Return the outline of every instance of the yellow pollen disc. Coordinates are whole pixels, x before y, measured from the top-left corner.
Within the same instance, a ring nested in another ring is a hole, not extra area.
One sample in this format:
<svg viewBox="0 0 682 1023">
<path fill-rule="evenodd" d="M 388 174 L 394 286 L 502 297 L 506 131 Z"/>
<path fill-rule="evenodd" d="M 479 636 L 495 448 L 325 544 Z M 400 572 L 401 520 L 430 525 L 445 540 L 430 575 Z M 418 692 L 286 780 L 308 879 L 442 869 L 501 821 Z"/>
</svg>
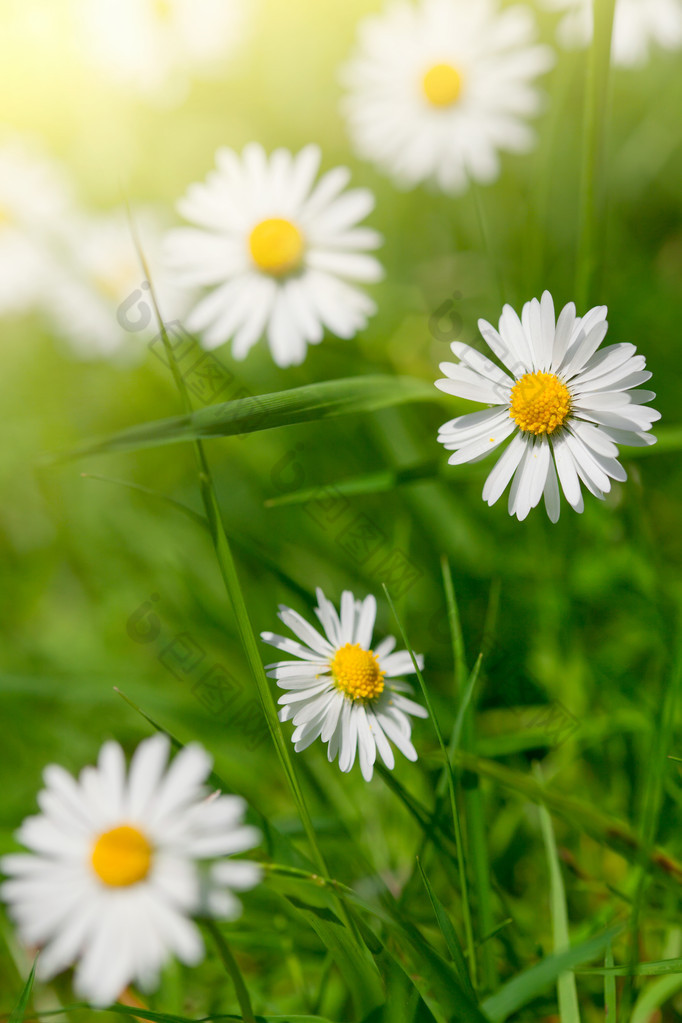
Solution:
<svg viewBox="0 0 682 1023">
<path fill-rule="evenodd" d="M 511 392 L 510 409 L 510 417 L 515 420 L 521 430 L 537 435 L 544 434 L 551 434 L 562 426 L 570 413 L 571 395 L 567 387 L 552 373 L 538 371 L 526 374 L 517 381 Z"/>
<path fill-rule="evenodd" d="M 432 66 L 424 75 L 422 83 L 424 94 L 431 105 L 435 107 L 447 107 L 453 105 L 459 98 L 462 90 L 463 82 L 462 76 L 458 70 L 446 62 Z"/>
<path fill-rule="evenodd" d="M 152 856 L 152 847 L 144 835 L 134 827 L 123 825 L 101 834 L 93 846 L 91 860 L 95 872 L 103 883 L 112 887 L 125 887 L 133 885 L 145 879 L 150 871 Z"/>
<path fill-rule="evenodd" d="M 277 277 L 284 276 L 298 269 L 301 264 L 304 250 L 304 238 L 299 229 L 289 220 L 278 218 L 270 218 L 261 222 L 252 230 L 249 240 L 250 253 L 259 270 Z"/>
<path fill-rule="evenodd" d="M 337 651 L 330 665 L 332 674 L 338 688 L 354 701 L 369 701 L 380 695 L 384 688 L 384 678 L 385 672 L 381 671 L 378 660 L 373 651 L 364 649 L 358 644 L 347 643 Z"/>
</svg>

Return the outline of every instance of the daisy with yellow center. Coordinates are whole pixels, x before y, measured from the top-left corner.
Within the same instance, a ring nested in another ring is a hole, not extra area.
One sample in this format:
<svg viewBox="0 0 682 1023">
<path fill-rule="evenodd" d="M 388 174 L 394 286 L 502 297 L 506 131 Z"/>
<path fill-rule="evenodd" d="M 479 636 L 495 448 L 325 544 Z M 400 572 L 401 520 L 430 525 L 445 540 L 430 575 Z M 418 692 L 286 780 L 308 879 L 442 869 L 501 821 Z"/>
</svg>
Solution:
<svg viewBox="0 0 682 1023">
<path fill-rule="evenodd" d="M 426 718 L 426 710 L 407 696 L 413 688 L 400 679 L 415 670 L 409 651 L 395 651 L 395 637 L 388 636 L 374 647 L 372 642 L 377 606 L 373 595 L 357 601 L 350 591 L 343 591 L 339 613 L 318 587 L 316 615 L 322 627 L 322 633 L 291 608 L 280 606 L 279 618 L 296 636 L 295 640 L 268 632 L 262 633 L 262 640 L 297 658 L 268 665 L 267 672 L 285 692 L 279 699 L 281 721 L 293 720 L 292 740 L 298 753 L 319 738 L 328 745 L 328 758 L 331 763 L 338 755 L 340 770 L 349 772 L 358 756 L 363 777 L 371 781 L 377 752 L 389 770 L 395 765 L 391 742 L 410 760 L 417 760 L 417 754 L 411 741 L 411 716 Z M 417 658 L 421 669 L 424 660 L 421 656 Z"/>
<path fill-rule="evenodd" d="M 303 362 L 309 345 L 321 343 L 326 331 L 345 340 L 364 328 L 376 307 L 371 298 L 358 286 L 379 281 L 383 268 L 369 252 L 381 243 L 379 234 L 360 223 L 374 207 L 373 195 L 365 189 L 345 190 L 351 174 L 344 168 L 336 168 L 317 178 L 322 152 L 311 144 L 295 155 L 281 148 L 268 156 L 260 145 L 252 143 L 239 154 L 224 148 L 216 154 L 217 170 L 209 174 L 205 183 L 193 185 L 178 205 L 179 213 L 195 226 L 178 228 L 167 237 L 167 263 L 179 288 L 206 288 L 204 294 L 184 322 L 188 330 L 199 335 L 208 350 L 231 340 L 233 357 L 240 360 L 265 335 L 275 363 L 282 368 Z"/>
<path fill-rule="evenodd" d="M 553 64 L 552 50 L 536 43 L 537 31 L 531 11 L 518 6 L 504 7 L 495 0 L 416 0 L 396 4 L 387 0 L 383 13 L 368 16 L 359 27 L 357 48 L 342 73 L 347 92 L 343 106 L 352 140 L 360 156 L 376 164 L 401 187 L 410 188 L 427 181 L 450 195 L 464 191 L 472 180 L 486 184 L 498 178 L 501 152 L 528 151 L 536 139 L 527 121 L 541 110 L 542 99 L 534 81 Z"/>
<path fill-rule="evenodd" d="M 543 497 L 550 520 L 557 521 L 560 511 L 560 488 L 575 511 L 583 511 L 581 484 L 602 500 L 610 490 L 612 480 L 625 481 L 626 474 L 618 459 L 618 444 L 640 446 L 656 443 L 649 431 L 660 414 L 646 405 L 656 394 L 640 388 L 651 376 L 633 344 L 621 343 L 599 348 L 607 332 L 606 307 L 597 307 L 578 318 L 573 302 L 566 305 L 556 319 L 552 297 L 546 291 L 541 298 L 525 303 L 520 319 L 510 306 L 505 306 L 497 329 L 482 319 L 478 323 L 483 339 L 505 369 L 475 349 L 458 341 L 450 346 L 459 362 L 440 364 L 445 377 L 435 384 L 447 394 L 493 406 L 481 411 L 459 416 L 441 426 L 438 440 L 453 453 L 448 460 L 452 465 L 479 460 L 512 438 L 486 480 L 482 496 L 490 506 L 498 500 L 511 480 L 508 511 L 522 521 Z"/>
<path fill-rule="evenodd" d="M 48 979 L 75 963 L 74 986 L 77 994 L 95 1006 L 111 1005 L 131 982 L 151 990 L 165 961 L 173 955 L 186 964 L 196 964 L 203 956 L 203 942 L 193 917 L 201 913 L 231 919 L 241 912 L 233 891 L 251 888 L 261 875 L 256 864 L 224 858 L 255 846 L 260 833 L 242 823 L 246 804 L 238 797 L 207 793 L 204 784 L 211 770 L 211 759 L 199 744 L 185 747 L 167 767 L 170 745 L 166 737 L 158 735 L 139 744 L 127 773 L 122 747 L 111 741 L 102 747 L 97 766 L 85 768 L 77 780 L 55 764 L 44 771 L 45 789 L 37 796 L 42 814 L 25 819 L 17 838 L 31 853 L 4 856 L 0 866 L 7 878 L 0 891 L 26 945 L 42 947 L 36 966 L 38 978 Z"/>
</svg>

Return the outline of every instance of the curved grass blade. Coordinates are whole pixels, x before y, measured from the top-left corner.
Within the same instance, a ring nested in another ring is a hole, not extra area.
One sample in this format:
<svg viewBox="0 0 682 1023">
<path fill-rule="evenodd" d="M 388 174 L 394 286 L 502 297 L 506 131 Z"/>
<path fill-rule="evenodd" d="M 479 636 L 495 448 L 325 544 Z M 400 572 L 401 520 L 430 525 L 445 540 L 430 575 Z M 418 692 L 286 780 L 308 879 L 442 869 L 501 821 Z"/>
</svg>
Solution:
<svg viewBox="0 0 682 1023">
<path fill-rule="evenodd" d="M 34 961 L 28 978 L 18 1001 L 16 1005 L 9 1015 L 8 1023 L 23 1023 L 34 982 L 37 963 L 37 956 Z"/>
<path fill-rule="evenodd" d="M 110 452 L 133 451 L 170 444 L 197 441 L 207 438 L 234 436 L 313 421 L 370 412 L 406 403 L 440 401 L 440 392 L 430 384 L 415 378 L 383 375 L 368 375 L 322 382 L 264 395 L 237 399 L 188 412 L 182 415 L 133 426 L 95 442 L 88 442 L 61 456 L 57 460 L 66 460 Z"/>
<path fill-rule="evenodd" d="M 420 861 L 418 861 L 418 867 L 425 887 L 433 908 L 440 929 L 463 985 L 472 999 L 476 1001 L 476 996 L 470 981 L 461 945 L 451 920 L 442 904 L 435 894 Z"/>
<path fill-rule="evenodd" d="M 557 981 L 561 975 L 581 964 L 589 961 L 602 953 L 609 943 L 623 928 L 614 927 L 607 931 L 593 937 L 561 953 L 548 956 L 539 963 L 515 977 L 482 1003 L 482 1008 L 493 1023 L 502 1023 L 511 1015 L 542 994 Z"/>
</svg>

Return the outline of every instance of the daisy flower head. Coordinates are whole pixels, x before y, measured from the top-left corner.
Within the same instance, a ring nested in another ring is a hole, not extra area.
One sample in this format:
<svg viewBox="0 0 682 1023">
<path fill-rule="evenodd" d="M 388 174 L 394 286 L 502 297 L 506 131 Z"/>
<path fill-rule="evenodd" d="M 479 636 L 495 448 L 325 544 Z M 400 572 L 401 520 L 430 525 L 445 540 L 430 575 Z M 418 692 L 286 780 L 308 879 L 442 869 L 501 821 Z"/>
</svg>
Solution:
<svg viewBox="0 0 682 1023">
<path fill-rule="evenodd" d="M 0 868 L 7 878 L 0 891 L 25 943 L 41 947 L 36 976 L 46 980 L 77 962 L 73 984 L 78 995 L 97 1007 L 111 1004 L 132 981 L 147 989 L 153 987 L 163 964 L 173 954 L 185 964 L 194 965 L 203 957 L 203 941 L 192 916 L 201 912 L 228 919 L 238 917 L 241 907 L 231 890 L 249 889 L 260 877 L 258 865 L 244 861 L 207 862 L 252 848 L 260 840 L 257 829 L 243 825 L 244 803 L 240 797 L 207 794 L 204 784 L 211 770 L 211 758 L 199 744 L 187 745 L 167 766 L 170 744 L 166 736 L 157 735 L 139 744 L 127 773 L 122 747 L 109 741 L 101 749 L 97 766 L 84 768 L 77 780 L 60 766 L 50 765 L 44 772 L 45 788 L 37 795 L 41 814 L 25 819 L 16 837 L 31 852 L 6 855 L 0 862 Z"/>
<path fill-rule="evenodd" d="M 496 180 L 500 171 L 500 151 L 524 152 L 532 148 L 535 137 L 526 120 L 539 112 L 543 100 L 533 81 L 553 65 L 552 50 L 535 42 L 536 28 L 531 9 L 516 5 L 499 10 L 496 0 L 454 0 L 392 0 L 382 14 L 371 16 L 360 24 L 358 48 L 341 75 L 348 92 L 343 105 L 357 152 L 391 176 L 400 187 L 408 188 L 430 181 L 449 195 L 464 191 L 471 180 L 486 184 Z"/>
<path fill-rule="evenodd" d="M 34 141 L 12 136 L 0 144 L 0 315 L 22 313 L 39 304 L 45 288 L 51 283 L 57 266 L 52 249 L 55 233 L 72 202 L 71 188 L 65 174 L 59 164 L 43 153 Z"/>
<path fill-rule="evenodd" d="M 295 728 L 291 738 L 298 753 L 319 738 L 328 745 L 328 759 L 332 763 L 338 755 L 341 772 L 350 772 L 357 754 L 364 780 L 371 780 L 377 752 L 389 770 L 395 766 L 391 742 L 409 761 L 416 761 L 417 753 L 411 741 L 411 716 L 426 718 L 428 711 L 404 694 L 412 692 L 412 687 L 400 679 L 415 670 L 409 651 L 395 651 L 396 639 L 389 635 L 373 648 L 372 640 L 377 608 L 376 600 L 372 595 L 357 601 L 350 591 L 343 591 L 339 613 L 318 587 L 316 615 L 322 627 L 323 634 L 295 611 L 282 605 L 278 617 L 297 636 L 295 640 L 267 632 L 261 634 L 262 640 L 296 658 L 267 665 L 267 672 L 285 692 L 279 699 L 281 722 L 292 720 Z M 417 658 L 421 670 L 424 658 Z"/>
<path fill-rule="evenodd" d="M 613 64 L 625 67 L 641 67 L 648 61 L 652 46 L 658 46 L 664 49 L 675 50 L 682 46 L 682 0 L 617 0 L 614 15 L 611 52 Z M 562 14 L 557 30 L 557 38 L 562 45 L 569 48 L 589 45 L 593 35 L 593 0 L 544 0 L 544 6 Z"/>
<path fill-rule="evenodd" d="M 84 41 L 84 48 L 96 69 L 118 84 L 127 86 L 153 100 L 176 102 L 182 100 L 193 75 L 204 76 L 220 72 L 245 35 L 248 4 L 241 0 L 79 0 L 78 25 Z"/>
<path fill-rule="evenodd" d="M 282 148 L 268 156 L 262 146 L 253 142 L 239 154 L 225 147 L 216 154 L 217 169 L 211 172 L 204 183 L 192 185 L 178 205 L 179 213 L 196 226 L 175 229 L 168 237 L 167 262 L 180 286 L 210 289 L 185 321 L 186 328 L 201 335 L 204 347 L 211 349 L 232 338 L 232 355 L 241 360 L 265 333 L 275 362 L 280 368 L 303 363 L 308 345 L 321 342 L 325 329 L 346 340 L 363 328 L 377 307 L 371 298 L 354 284 L 378 281 L 383 275 L 380 263 L 367 252 L 380 246 L 382 238 L 373 230 L 359 224 L 374 207 L 373 193 L 361 188 L 345 191 L 351 173 L 344 167 L 335 168 L 316 180 L 321 160 L 320 148 L 311 144 L 295 155 Z"/>
<path fill-rule="evenodd" d="M 556 320 L 552 296 L 545 290 L 541 300 L 534 299 L 524 305 L 521 318 L 506 304 L 497 329 L 484 320 L 478 320 L 481 335 L 504 369 L 475 349 L 457 341 L 450 348 L 459 361 L 439 365 L 446 378 L 436 381 L 436 386 L 446 393 L 493 407 L 454 418 L 441 427 L 438 439 L 451 454 L 450 465 L 480 460 L 510 437 L 511 441 L 483 485 L 483 499 L 492 507 L 511 481 L 508 511 L 522 521 L 543 497 L 549 518 L 556 523 L 560 512 L 560 484 L 567 501 L 578 513 L 583 511 L 582 483 L 590 493 L 602 500 L 610 490 L 612 479 L 623 481 L 628 477 L 618 459 L 618 444 L 641 446 L 656 443 L 649 431 L 661 414 L 646 405 L 656 394 L 638 387 L 652 376 L 633 344 L 618 343 L 599 349 L 607 333 L 606 306 L 595 307 L 579 318 L 573 302 L 566 305 Z"/>
</svg>

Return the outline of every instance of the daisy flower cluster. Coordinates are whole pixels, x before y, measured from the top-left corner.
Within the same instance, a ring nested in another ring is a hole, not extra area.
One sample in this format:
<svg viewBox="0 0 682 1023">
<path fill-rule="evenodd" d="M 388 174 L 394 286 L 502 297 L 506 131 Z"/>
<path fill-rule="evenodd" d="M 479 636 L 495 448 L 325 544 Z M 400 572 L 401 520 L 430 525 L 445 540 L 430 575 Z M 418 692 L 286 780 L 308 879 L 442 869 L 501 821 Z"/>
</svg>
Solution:
<svg viewBox="0 0 682 1023">
<path fill-rule="evenodd" d="M 227 858 L 256 846 L 260 832 L 242 822 L 246 805 L 241 798 L 209 792 L 205 786 L 212 760 L 199 744 L 187 745 L 168 766 L 170 742 L 161 734 L 140 743 L 127 772 L 122 748 L 114 741 L 102 746 L 97 766 L 84 768 L 77 780 L 57 764 L 45 768 L 45 788 L 37 795 L 41 813 L 25 820 L 16 837 L 30 852 L 4 856 L 0 868 L 7 877 L 0 890 L 25 944 L 42 948 L 37 961 L 37 977 L 47 980 L 76 962 L 74 985 L 76 992 L 95 1006 L 109 1006 L 133 981 L 146 991 L 156 986 L 160 969 L 171 955 L 192 966 L 204 957 L 203 939 L 193 918 L 203 914 L 233 920 L 242 910 L 234 892 L 252 888 L 261 877 L 258 864 Z"/>
</svg>

